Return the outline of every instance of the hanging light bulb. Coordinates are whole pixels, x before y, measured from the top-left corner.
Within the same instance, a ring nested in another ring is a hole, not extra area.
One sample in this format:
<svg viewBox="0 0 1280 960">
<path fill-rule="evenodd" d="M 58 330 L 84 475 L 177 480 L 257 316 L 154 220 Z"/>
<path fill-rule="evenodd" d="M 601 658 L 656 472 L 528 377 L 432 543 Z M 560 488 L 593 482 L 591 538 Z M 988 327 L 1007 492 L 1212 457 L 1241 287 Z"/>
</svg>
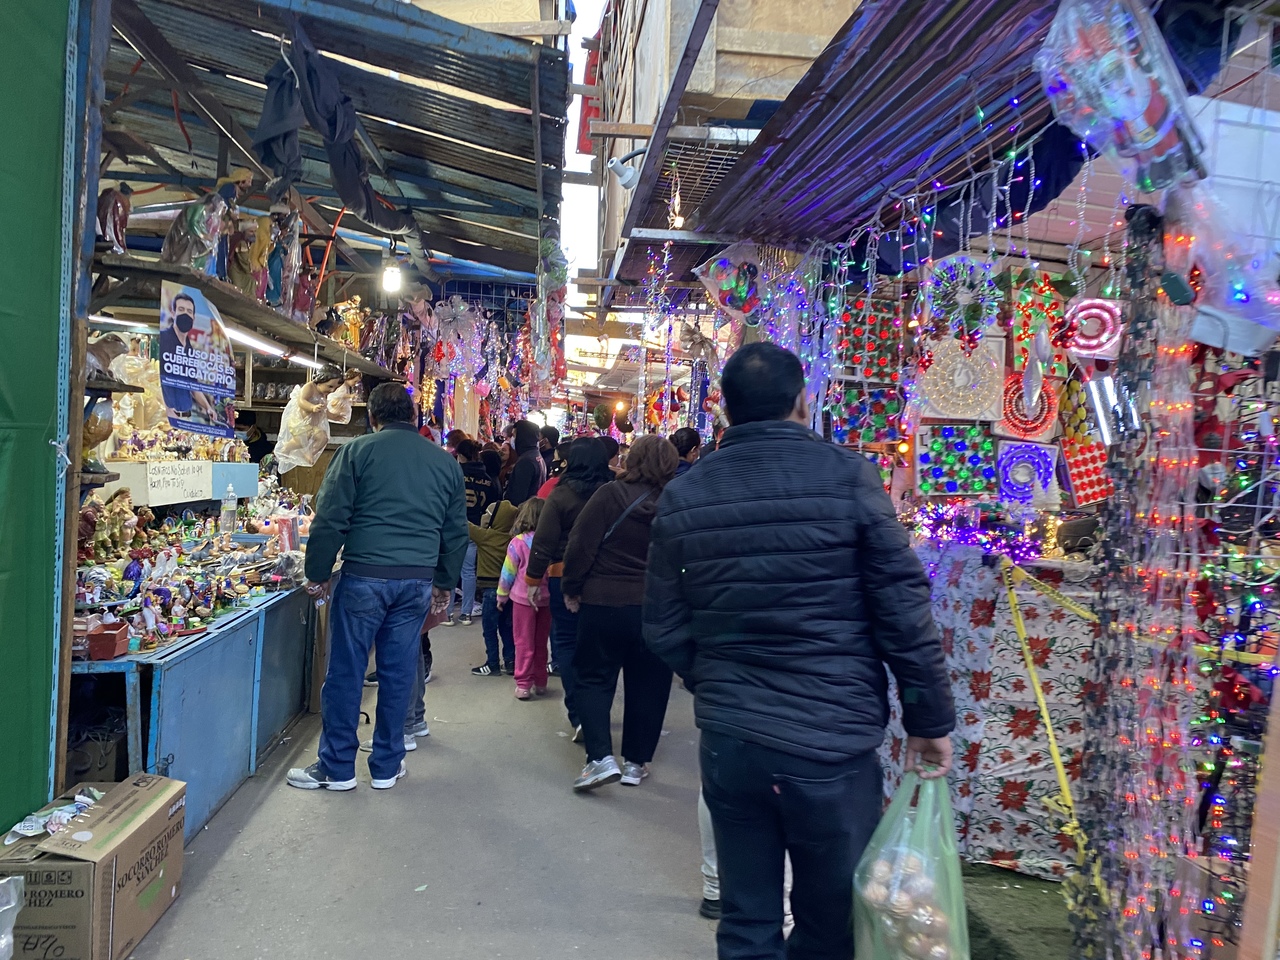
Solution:
<svg viewBox="0 0 1280 960">
<path fill-rule="evenodd" d="M 382 291 L 389 293 L 397 293 L 401 290 L 402 282 L 402 270 L 396 261 L 388 261 L 384 267 L 381 281 Z"/>
</svg>

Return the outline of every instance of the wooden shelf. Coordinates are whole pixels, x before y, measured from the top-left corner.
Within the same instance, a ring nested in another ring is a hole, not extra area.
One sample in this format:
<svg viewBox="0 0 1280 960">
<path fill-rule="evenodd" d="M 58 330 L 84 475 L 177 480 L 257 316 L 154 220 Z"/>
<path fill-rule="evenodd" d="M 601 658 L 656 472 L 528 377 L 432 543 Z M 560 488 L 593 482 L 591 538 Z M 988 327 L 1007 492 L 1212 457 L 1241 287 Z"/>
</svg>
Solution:
<svg viewBox="0 0 1280 960">
<path fill-rule="evenodd" d="M 136 386 L 111 378 L 95 378 L 87 381 L 85 387 L 86 393 L 110 393 L 114 394 L 127 393 L 144 393 L 144 388 Z"/>
<path fill-rule="evenodd" d="M 105 486 L 120 479 L 120 474 L 115 472 L 101 473 L 95 473 L 79 471 L 77 475 L 79 484 L 82 489 L 87 488 L 95 488 Z"/>
</svg>

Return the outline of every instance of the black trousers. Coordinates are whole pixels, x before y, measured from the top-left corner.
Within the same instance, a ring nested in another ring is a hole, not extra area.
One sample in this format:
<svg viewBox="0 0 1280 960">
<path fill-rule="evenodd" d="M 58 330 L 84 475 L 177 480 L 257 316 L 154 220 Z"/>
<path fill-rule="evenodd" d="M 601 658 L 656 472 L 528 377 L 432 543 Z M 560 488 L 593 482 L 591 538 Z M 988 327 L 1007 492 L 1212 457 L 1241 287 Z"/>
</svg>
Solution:
<svg viewBox="0 0 1280 960">
<path fill-rule="evenodd" d="M 718 960 L 848 960 L 853 954 L 852 921 L 853 872 L 879 820 L 882 807 L 881 769 L 874 751 L 842 763 L 817 762 L 705 730 L 701 742 L 703 794 L 712 819 L 718 855 L 722 915 L 717 934 Z M 790 853 L 793 879 L 791 905 L 795 926 L 788 941 L 782 938 L 784 853 Z"/>
<path fill-rule="evenodd" d="M 622 758 L 640 764 L 651 762 L 660 737 L 672 685 L 673 672 L 645 646 L 642 635 L 641 606 L 607 607 L 583 603 L 579 614 L 577 647 L 574 657 L 576 707 L 583 730 L 583 739 L 588 761 L 594 761 L 613 754 L 611 712 L 620 671 L 624 679 L 624 702 Z"/>
</svg>

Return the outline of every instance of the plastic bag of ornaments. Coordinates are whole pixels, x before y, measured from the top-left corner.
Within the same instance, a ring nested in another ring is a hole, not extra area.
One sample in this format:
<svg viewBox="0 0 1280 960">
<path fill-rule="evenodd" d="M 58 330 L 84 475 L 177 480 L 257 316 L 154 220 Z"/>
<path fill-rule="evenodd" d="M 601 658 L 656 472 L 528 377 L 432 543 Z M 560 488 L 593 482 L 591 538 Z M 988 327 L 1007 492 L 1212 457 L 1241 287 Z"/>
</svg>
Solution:
<svg viewBox="0 0 1280 960">
<path fill-rule="evenodd" d="M 906 774 L 854 874 L 854 933 L 858 960 L 969 960 L 968 929 L 955 828 L 946 778 L 922 780 L 914 773 Z"/>
</svg>

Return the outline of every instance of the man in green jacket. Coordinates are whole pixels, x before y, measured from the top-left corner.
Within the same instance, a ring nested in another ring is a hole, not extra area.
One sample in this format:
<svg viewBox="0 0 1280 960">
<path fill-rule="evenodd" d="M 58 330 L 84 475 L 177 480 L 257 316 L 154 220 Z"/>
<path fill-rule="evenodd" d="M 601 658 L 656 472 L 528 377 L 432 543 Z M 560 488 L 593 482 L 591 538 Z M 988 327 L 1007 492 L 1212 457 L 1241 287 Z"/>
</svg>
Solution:
<svg viewBox="0 0 1280 960">
<path fill-rule="evenodd" d="M 311 525 L 305 565 L 308 593 L 321 603 L 330 598 L 330 659 L 321 697 L 322 729 L 318 760 L 309 767 L 289 770 L 288 784 L 303 789 L 351 790 L 356 787 L 355 767 L 362 688 L 371 645 L 374 649 L 379 684 L 370 771 L 374 789 L 390 789 L 406 772 L 403 726 L 421 656 L 419 633 L 430 609 L 442 614 L 458 581 L 468 539 L 465 492 L 461 468 L 451 455 L 419 435 L 413 425 L 414 403 L 402 384 L 384 383 L 370 393 L 367 412 L 374 432 L 345 443 L 331 460 L 316 500 L 316 516 Z M 344 550 L 341 577 L 331 592 L 330 583 L 339 550 Z"/>
</svg>

